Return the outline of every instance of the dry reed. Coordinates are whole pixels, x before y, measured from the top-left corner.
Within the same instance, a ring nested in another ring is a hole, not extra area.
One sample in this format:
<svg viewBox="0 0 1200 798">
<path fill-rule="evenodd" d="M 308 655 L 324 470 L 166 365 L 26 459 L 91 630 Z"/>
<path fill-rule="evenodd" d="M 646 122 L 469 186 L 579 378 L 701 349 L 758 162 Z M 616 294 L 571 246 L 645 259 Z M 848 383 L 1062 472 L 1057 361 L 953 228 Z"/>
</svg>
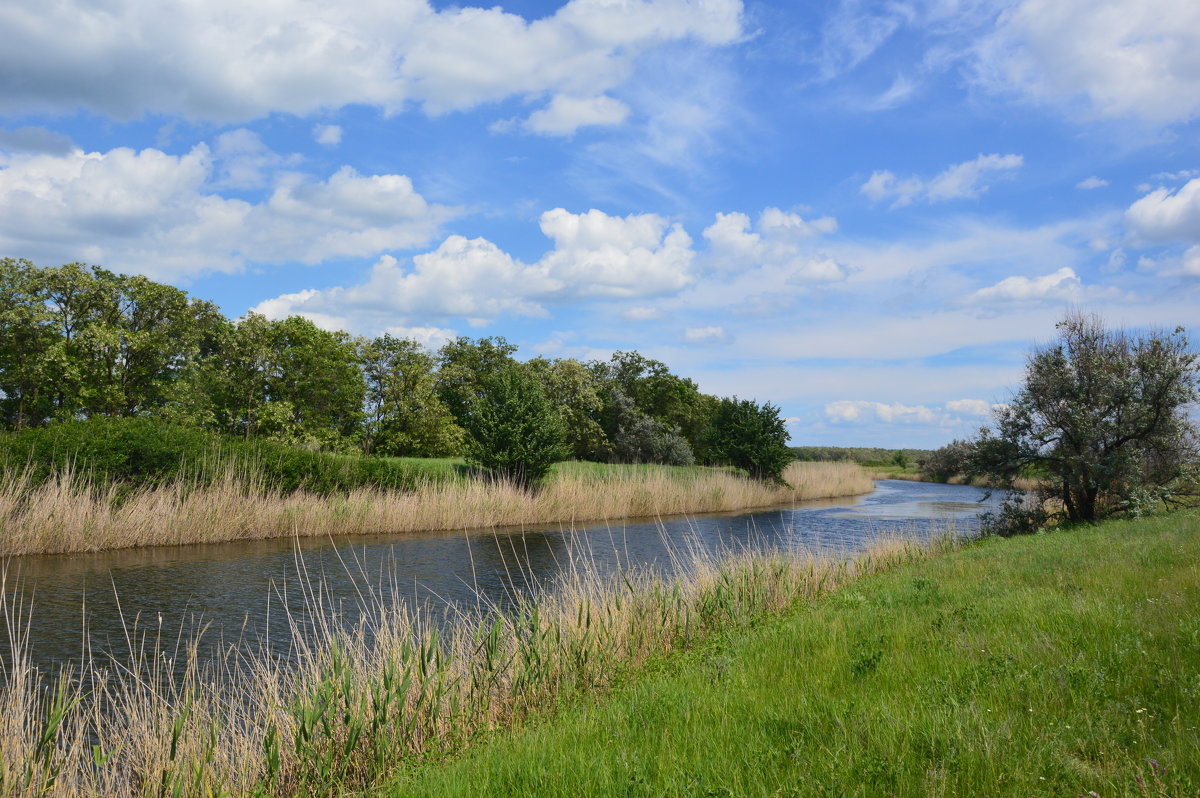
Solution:
<svg viewBox="0 0 1200 798">
<path fill-rule="evenodd" d="M 17 796 L 256 795 L 343 794 L 381 784 L 404 765 L 446 756 L 495 729 L 511 727 L 573 695 L 604 689 L 653 658 L 694 644 L 717 631 L 744 626 L 857 578 L 929 555 L 938 546 L 890 543 L 854 559 L 827 560 L 800 551 L 676 552 L 676 576 L 666 579 L 644 571 L 602 575 L 581 558 L 563 585 L 505 612 L 480 606 L 448 624 L 366 593 L 362 618 L 350 628 L 339 625 L 319 584 L 309 587 L 306 617 L 290 617 L 294 640 L 289 667 L 264 652 L 234 652 L 214 664 L 200 666 L 194 645 L 177 654 L 162 645 L 159 631 L 129 633 L 129 659 L 106 666 L 93 663 L 53 684 L 29 669 L 21 640 L 0 692 L 0 793 Z M 3 607 L 11 631 L 21 624 L 10 598 Z M 187 662 L 178 677 L 175 656 Z"/>
<path fill-rule="evenodd" d="M 281 493 L 231 472 L 209 486 L 195 486 L 182 481 L 121 493 L 115 487 L 101 488 L 66 471 L 37 486 L 16 471 L 0 475 L 0 555 L 83 552 L 131 547 L 271 538 L 424 531 L 592 521 L 730 511 L 869 492 L 874 487 L 869 474 L 851 463 L 792 463 L 785 472 L 786 486 L 770 485 L 716 469 L 693 472 L 615 470 L 602 475 L 569 472 L 557 474 L 534 494 L 505 483 L 481 480 L 426 482 L 410 492 L 359 489 L 344 495 L 320 496 L 305 492 Z"/>
</svg>

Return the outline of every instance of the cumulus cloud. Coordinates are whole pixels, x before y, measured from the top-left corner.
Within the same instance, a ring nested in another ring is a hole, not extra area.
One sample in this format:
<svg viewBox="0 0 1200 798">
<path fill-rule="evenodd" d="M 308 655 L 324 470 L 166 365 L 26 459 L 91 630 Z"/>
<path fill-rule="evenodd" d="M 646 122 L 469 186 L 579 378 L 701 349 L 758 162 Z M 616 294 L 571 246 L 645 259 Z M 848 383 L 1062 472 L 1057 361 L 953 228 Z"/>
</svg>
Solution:
<svg viewBox="0 0 1200 798">
<path fill-rule="evenodd" d="M 337 257 L 362 256 L 425 245 L 453 211 L 426 202 L 403 175 L 361 175 L 346 166 L 324 181 L 291 172 L 281 178 L 267 200 L 257 203 L 220 196 L 214 185 L 223 179 L 231 183 L 259 182 L 266 167 L 252 135 L 218 140 L 217 150 L 236 156 L 226 166 L 204 143 L 177 157 L 152 148 L 139 151 L 121 148 L 104 153 L 76 151 L 66 155 L 30 155 L 0 157 L 0 250 L 47 263 L 84 260 L 117 270 L 142 273 L 161 279 L 181 279 L 212 271 L 236 272 L 249 261 L 275 263 L 295 260 L 311 264 Z"/>
<path fill-rule="evenodd" d="M 835 259 L 815 251 L 807 244 L 807 240 L 837 231 L 837 220 L 828 216 L 807 220 L 796 214 L 768 206 L 760 215 L 755 225 L 744 212 L 717 213 L 714 222 L 701 233 L 709 244 L 707 263 L 716 271 L 729 274 L 766 270 L 778 272 L 783 281 L 795 284 L 837 281 L 845 277 L 845 272 Z"/>
<path fill-rule="evenodd" d="M 1052 273 L 1034 278 L 1019 276 L 1008 277 L 995 284 L 978 290 L 968 296 L 966 300 L 967 304 L 989 305 L 997 303 L 1031 303 L 1051 301 L 1075 301 L 1083 296 L 1082 282 L 1071 267 L 1064 267 Z"/>
<path fill-rule="evenodd" d="M 1109 185 L 1109 181 L 1095 176 L 1091 176 L 1076 184 L 1076 187 L 1083 190 L 1092 190 L 1101 188 Z"/>
<path fill-rule="evenodd" d="M 433 8 L 427 0 L 329 5 L 287 0 L 266 4 L 222 0 L 186 5 L 119 0 L 101 5 L 79 0 L 51 4 L 6 4 L 0 7 L 0 81 L 0 113 L 70 112 L 80 107 L 123 120 L 151 112 L 222 121 L 249 120 L 277 111 L 301 115 L 352 104 L 366 104 L 394 112 L 415 104 L 432 114 L 467 109 L 515 96 L 596 98 L 628 79 L 642 53 L 673 41 L 719 47 L 741 38 L 742 0 L 647 0 L 622 4 L 601 0 L 571 0 L 551 15 L 531 22 L 497 6 Z"/>
<path fill-rule="evenodd" d="M 1012 170 L 1023 165 L 1023 156 L 1015 154 L 982 154 L 973 160 L 953 165 L 927 181 L 914 176 L 902 179 L 887 170 L 875 171 L 860 188 L 860 192 L 874 201 L 892 199 L 892 208 L 903 207 L 918 199 L 924 199 L 931 204 L 959 198 L 976 198 L 989 189 L 982 181 L 988 172 Z"/>
<path fill-rule="evenodd" d="M 1082 101 L 1090 113 L 1113 117 L 1134 116 L 1155 123 L 1170 123 L 1194 118 L 1200 109 L 1200 4 L 1187 0 L 1021 0 L 1001 14 L 994 31 L 981 40 L 975 53 L 981 78 L 992 86 L 1017 92 L 1038 102 L 1055 103 L 1073 99 Z"/>
<path fill-rule="evenodd" d="M 1133 234 L 1144 241 L 1161 242 L 1178 240 L 1200 241 L 1200 178 L 1193 178 L 1175 192 L 1165 188 L 1158 188 L 1135 202 L 1125 213 L 1125 224 Z"/>
<path fill-rule="evenodd" d="M 554 244 L 536 263 L 524 264 L 485 239 L 450 236 L 434 251 L 414 256 L 410 266 L 388 255 L 378 261 L 365 282 L 357 285 L 285 294 L 260 304 L 258 310 L 273 317 L 295 314 L 349 319 L 348 328 L 364 331 L 384 328 L 386 320 L 405 319 L 409 324 L 458 317 L 482 325 L 502 315 L 547 316 L 547 304 L 583 300 L 648 298 L 676 293 L 691 282 L 692 240 L 681 227 L 653 214 L 613 217 L 594 209 L 577 215 L 558 208 L 543 213 L 539 227 Z"/>
</svg>

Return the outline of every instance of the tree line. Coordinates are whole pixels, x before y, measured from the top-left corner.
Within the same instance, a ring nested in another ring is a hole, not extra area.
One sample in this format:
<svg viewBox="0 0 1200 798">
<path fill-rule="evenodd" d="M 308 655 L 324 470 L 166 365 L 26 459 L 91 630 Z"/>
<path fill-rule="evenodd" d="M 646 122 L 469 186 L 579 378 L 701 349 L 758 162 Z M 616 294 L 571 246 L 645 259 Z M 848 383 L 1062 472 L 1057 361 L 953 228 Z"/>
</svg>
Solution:
<svg viewBox="0 0 1200 798">
<path fill-rule="evenodd" d="M 254 312 L 230 320 L 213 304 L 162 283 L 77 263 L 43 269 L 24 259 L 0 259 L 0 423 L 7 431 L 96 417 L 148 417 L 249 439 L 267 439 L 324 450 L 404 457 L 467 456 L 486 467 L 534 480 L 556 459 L 676 464 L 733 463 L 760 477 L 777 479 L 789 458 L 785 426 L 773 405 L 703 394 L 692 380 L 675 375 L 665 364 L 632 351 L 615 353 L 608 361 L 536 358 L 516 361 L 516 346 L 501 337 L 455 338 L 433 352 L 414 340 L 387 335 L 367 339 L 324 329 L 299 316 L 274 321 Z"/>
</svg>

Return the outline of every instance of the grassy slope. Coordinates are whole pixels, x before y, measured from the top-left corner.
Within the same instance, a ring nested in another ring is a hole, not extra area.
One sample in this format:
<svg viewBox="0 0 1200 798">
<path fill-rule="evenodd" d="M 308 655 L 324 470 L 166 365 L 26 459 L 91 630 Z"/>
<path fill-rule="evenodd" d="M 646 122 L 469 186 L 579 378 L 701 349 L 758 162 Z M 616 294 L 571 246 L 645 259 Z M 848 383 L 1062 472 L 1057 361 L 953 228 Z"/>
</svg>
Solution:
<svg viewBox="0 0 1200 798">
<path fill-rule="evenodd" d="M 864 580 L 751 631 L 731 634 L 616 692 L 476 749 L 457 760 L 418 771 L 392 789 L 396 795 L 1026 795 L 1200 795 L 1200 513 L 1194 512 L 1015 540 L 989 540 L 957 553 Z"/>
</svg>

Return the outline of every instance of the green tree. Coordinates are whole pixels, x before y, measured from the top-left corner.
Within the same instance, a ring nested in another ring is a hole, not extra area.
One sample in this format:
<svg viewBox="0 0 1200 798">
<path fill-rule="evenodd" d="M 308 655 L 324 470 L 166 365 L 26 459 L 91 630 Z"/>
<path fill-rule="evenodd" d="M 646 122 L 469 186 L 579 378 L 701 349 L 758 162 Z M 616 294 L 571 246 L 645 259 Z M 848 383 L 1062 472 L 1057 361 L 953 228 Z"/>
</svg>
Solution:
<svg viewBox="0 0 1200 798">
<path fill-rule="evenodd" d="M 483 396 L 485 383 L 497 373 L 514 364 L 513 355 L 518 348 L 501 337 L 487 337 L 474 340 L 467 337 L 459 337 L 444 344 L 438 354 L 437 388 L 439 396 L 460 426 L 469 429 L 470 418 L 476 404 Z"/>
<path fill-rule="evenodd" d="M 268 337 L 271 354 L 266 383 L 270 403 L 266 408 L 282 412 L 278 420 L 295 441 L 330 448 L 343 448 L 356 443 L 362 419 L 365 391 L 363 375 L 359 368 L 356 341 L 344 331 L 331 332 L 320 329 L 309 319 L 293 316 L 271 324 Z"/>
<path fill-rule="evenodd" d="M 1024 473 L 1045 474 L 1044 487 L 1036 498 L 1037 516 L 1056 503 L 1067 521 L 1088 523 L 1113 513 L 1139 513 L 1149 501 L 1170 500 L 1181 476 L 1196 457 L 1196 430 L 1187 413 L 1200 396 L 1200 364 L 1181 327 L 1170 333 L 1154 331 L 1141 336 L 1106 328 L 1097 316 L 1071 314 L 1058 324 L 1059 340 L 1030 354 L 1023 384 L 1009 405 L 997 411 L 995 430 L 985 430 L 975 444 L 975 467 L 1009 484 Z M 1009 529 L 1020 532 L 1020 516 Z"/>
<path fill-rule="evenodd" d="M 514 364 L 487 372 L 479 382 L 480 393 L 467 417 L 468 457 L 469 461 L 519 485 L 531 488 L 543 479 L 553 464 L 570 456 L 566 432 L 561 416 L 545 396 L 539 384 L 525 369 Z"/>
<path fill-rule="evenodd" d="M 594 373 L 576 359 L 549 359 L 538 357 L 525 362 L 525 366 L 539 383 L 550 402 L 556 407 L 565 425 L 572 456 L 577 459 L 606 461 L 611 458 L 612 448 L 607 436 L 597 420 L 604 408 L 604 401 L 600 393 L 602 385 Z"/>
<path fill-rule="evenodd" d="M 779 416 L 779 408 L 768 403 L 760 405 L 752 400 L 741 400 L 734 397 L 721 399 L 712 418 L 707 437 L 708 452 L 715 461 L 723 462 L 743 469 L 756 479 L 782 482 L 783 470 L 794 457 L 787 444 L 789 438 L 784 421 Z"/>
<path fill-rule="evenodd" d="M 437 394 L 433 355 L 415 341 L 385 335 L 360 345 L 360 361 L 366 383 L 366 405 L 364 425 L 363 448 L 365 452 L 394 456 L 435 457 L 459 454 L 463 449 L 464 433 Z"/>
<path fill-rule="evenodd" d="M 617 391 L 629 398 L 640 412 L 684 437 L 692 450 L 703 452 L 704 434 L 716 404 L 716 398 L 700 393 L 694 381 L 674 375 L 665 364 L 657 360 L 647 358 L 635 351 L 618 351 L 606 362 L 592 362 L 588 367 L 601 381 L 604 387 L 601 393 L 606 405 L 600 416 L 600 422 L 606 433 L 615 444 L 620 422 L 618 416 L 626 410 L 613 401 Z"/>
<path fill-rule="evenodd" d="M 38 269 L 30 261 L 5 258 L 0 261 L 0 415 L 4 428 L 17 429 L 44 424 L 55 412 L 53 391 L 48 388 L 62 371 L 61 352 L 46 302 L 45 288 Z"/>
</svg>

